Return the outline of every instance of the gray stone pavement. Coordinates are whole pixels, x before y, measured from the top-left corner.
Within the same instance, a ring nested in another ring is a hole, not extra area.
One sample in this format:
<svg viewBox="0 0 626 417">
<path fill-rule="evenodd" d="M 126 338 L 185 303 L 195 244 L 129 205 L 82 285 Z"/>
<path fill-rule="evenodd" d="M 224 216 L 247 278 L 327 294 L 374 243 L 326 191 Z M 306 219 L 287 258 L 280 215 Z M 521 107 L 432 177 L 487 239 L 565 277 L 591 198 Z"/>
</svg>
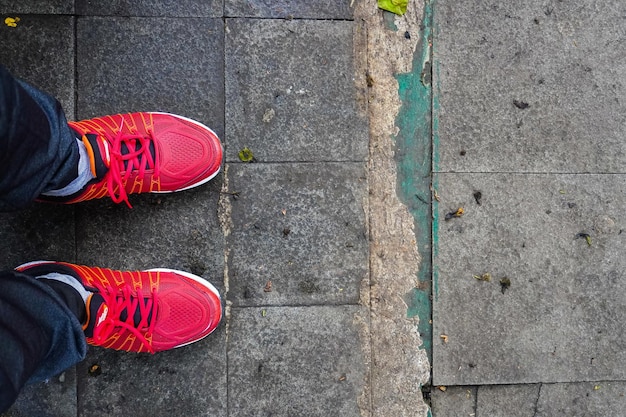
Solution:
<svg viewBox="0 0 626 417">
<path fill-rule="evenodd" d="M 8 416 L 142 415 L 237 416 L 510 416 L 626 416 L 624 247 L 626 192 L 626 5 L 618 0 L 497 2 L 485 0 L 412 2 L 405 18 L 359 10 L 366 2 L 251 0 L 157 2 L 153 1 L 72 2 L 0 0 L 0 15 L 21 17 L 17 27 L 0 26 L 0 60 L 17 74 L 57 96 L 70 117 L 84 118 L 105 113 L 155 109 L 183 114 L 212 126 L 225 141 L 225 171 L 208 186 L 176 195 L 132 197 L 133 211 L 104 200 L 71 207 L 36 206 L 24 212 L 2 215 L 2 268 L 37 258 L 59 259 L 119 268 L 169 267 L 185 269 L 209 279 L 223 292 L 228 314 L 216 334 L 193 346 L 155 356 L 131 355 L 92 348 L 86 360 L 48 383 L 28 387 Z M 421 179 L 433 186 L 432 225 L 421 224 L 395 202 L 395 178 L 382 168 L 393 159 L 393 133 L 380 114 L 396 117 L 394 95 L 398 85 L 383 78 L 423 70 L 406 64 L 421 52 L 411 43 L 430 28 L 433 38 L 419 41 L 432 49 L 429 62 L 432 102 L 432 133 L 415 133 L 432 146 L 432 175 Z M 391 359 L 402 356 L 422 366 L 423 350 L 406 329 L 391 328 L 412 302 L 402 279 L 418 275 L 405 265 L 425 265 L 415 250 L 417 229 L 432 226 L 432 318 L 432 341 L 432 385 L 424 390 L 432 410 L 413 404 L 423 380 L 412 366 Z M 236 154 L 245 146 L 253 150 L 257 162 L 243 165 Z M 90 377 L 86 369 L 95 362 L 103 367 L 101 376 Z M 397 63 L 376 66 L 374 60 L 388 60 L 396 52 Z M 370 59 L 366 78 L 361 54 Z M 462 206 L 464 215 L 444 220 Z M 398 32 L 390 46 L 384 39 L 391 32 Z"/>
<path fill-rule="evenodd" d="M 626 203 L 626 5 L 621 1 L 556 1 L 498 2 L 478 0 L 456 2 L 445 0 L 435 3 L 433 62 L 436 131 L 433 137 L 436 156 L 433 181 L 440 200 L 435 203 L 434 307 L 433 314 L 433 385 L 433 416 L 625 416 L 626 398 L 624 389 L 626 340 L 624 336 L 626 298 L 624 253 L 626 225 L 622 211 Z M 445 215 L 463 206 L 465 215 L 445 221 Z M 491 281 L 475 279 L 491 273 Z"/>
<path fill-rule="evenodd" d="M 369 288 L 369 253 L 367 211 L 368 124 L 366 111 L 357 98 L 356 68 L 353 46 L 356 26 L 349 0 L 330 7 L 323 2 L 257 1 L 119 1 L 104 3 L 88 1 L 62 2 L 1 0 L 0 61 L 19 76 L 59 98 L 71 120 L 111 113 L 154 110 L 180 114 L 206 123 L 216 131 L 225 144 L 225 165 L 221 174 L 208 185 L 174 195 L 131 196 L 132 210 L 102 199 L 70 207 L 36 205 L 26 211 L 2 215 L 0 228 L 3 269 L 34 259 L 53 259 L 121 269 L 164 267 L 187 270 L 214 283 L 223 295 L 227 315 L 215 334 L 191 346 L 152 356 L 122 353 L 91 347 L 86 360 L 47 383 L 27 387 L 7 416 L 177 416 L 351 416 L 370 415 L 369 307 L 361 294 Z M 256 163 L 243 164 L 237 153 L 246 146 L 255 153 Z M 103 373 L 93 377 L 87 370 L 92 364 L 99 364 Z M 20 17 L 16 27 L 5 26 L 4 17 Z"/>
</svg>

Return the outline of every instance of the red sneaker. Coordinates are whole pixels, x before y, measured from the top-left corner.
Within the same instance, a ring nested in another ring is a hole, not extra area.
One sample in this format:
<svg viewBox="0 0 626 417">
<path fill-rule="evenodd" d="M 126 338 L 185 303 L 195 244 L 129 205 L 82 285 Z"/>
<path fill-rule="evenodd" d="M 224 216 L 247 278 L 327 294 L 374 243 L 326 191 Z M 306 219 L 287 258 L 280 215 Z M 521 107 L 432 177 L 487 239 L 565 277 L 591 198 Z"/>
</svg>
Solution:
<svg viewBox="0 0 626 417">
<path fill-rule="evenodd" d="M 196 121 L 176 115 L 154 112 L 141 112 L 100 117 L 76 122 L 69 122 L 69 126 L 81 136 L 91 160 L 91 170 L 95 178 L 79 193 L 65 197 L 40 196 L 39 200 L 66 203 L 72 203 L 109 196 L 117 203 L 124 201 L 130 207 L 127 194 L 136 193 L 166 193 L 185 190 L 206 183 L 219 172 L 222 160 L 222 147 L 218 137 L 211 129 Z"/>
<path fill-rule="evenodd" d="M 54 272 L 75 278 L 87 291 L 92 292 L 86 303 L 87 319 L 83 326 L 88 343 L 106 348 L 136 352 L 154 352 L 167 350 L 193 343 L 205 337 L 215 330 L 221 320 L 222 312 L 221 302 L 217 289 L 203 279 L 190 273 L 168 269 L 155 269 L 131 272 L 48 261 L 35 261 L 20 266 L 15 269 L 31 276 L 40 277 Z"/>
</svg>

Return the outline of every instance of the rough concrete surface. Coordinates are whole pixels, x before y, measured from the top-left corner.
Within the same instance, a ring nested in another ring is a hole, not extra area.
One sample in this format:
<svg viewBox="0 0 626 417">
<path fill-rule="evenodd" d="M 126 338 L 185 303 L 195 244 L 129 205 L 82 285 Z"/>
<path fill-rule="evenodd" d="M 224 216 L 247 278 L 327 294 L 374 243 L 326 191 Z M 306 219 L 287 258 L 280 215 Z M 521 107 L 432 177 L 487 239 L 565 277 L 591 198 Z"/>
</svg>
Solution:
<svg viewBox="0 0 626 417">
<path fill-rule="evenodd" d="M 0 0 L 0 13 L 23 14 L 27 13 L 32 14 L 72 14 L 74 11 L 74 2 L 70 2 L 61 0 L 31 0 L 27 1 L 19 0 Z"/>
<path fill-rule="evenodd" d="M 337 20 L 342 19 L 351 20 L 353 16 L 353 0 L 338 0 L 331 3 L 326 0 L 294 1 L 288 0 L 231 0 L 224 3 L 224 15 L 230 17 L 278 18 L 297 19 L 332 19 Z"/>
<path fill-rule="evenodd" d="M 29 385 L 20 393 L 20 400 L 2 417 L 75 417 L 78 413 L 78 407 L 75 399 L 77 396 L 77 388 L 76 369 L 73 367 L 44 383 Z M 64 406 L 59 408 L 57 404 L 64 404 Z"/>
<path fill-rule="evenodd" d="M 13 13 L 12 16 L 4 13 L 14 10 L 10 8 L 4 8 L 0 6 L 0 38 L 1 42 L 0 55 L 0 62 L 12 72 L 19 75 L 28 75 L 30 83 L 55 97 L 62 105 L 69 118 L 73 118 L 74 110 L 75 84 L 67 81 L 68 77 L 74 79 L 75 63 L 73 49 L 75 42 L 75 20 L 68 16 L 55 16 L 21 15 L 19 11 Z M 19 17 L 20 20 L 15 28 L 4 24 L 5 17 Z"/>
<path fill-rule="evenodd" d="M 596 381 L 571 383 L 504 385 L 459 386 L 442 386 L 433 390 L 432 397 L 432 412 L 435 417 L 543 417 L 621 416 L 626 405 L 626 387 L 623 381 Z"/>
<path fill-rule="evenodd" d="M 213 334 L 197 343 L 155 355 L 145 354 L 132 354 L 91 347 L 87 358 L 77 366 L 78 374 L 78 399 L 79 415 L 111 417 L 125 415 L 152 416 L 171 416 L 175 415 L 217 417 L 224 417 L 228 415 L 226 403 L 227 398 L 226 331 L 223 323 Z M 100 373 L 90 372 L 90 366 L 99 365 Z"/>
<path fill-rule="evenodd" d="M 535 417 L 537 403 L 541 388 L 541 384 L 526 384 L 524 385 L 496 385 L 478 386 L 477 391 L 476 416 L 502 417 Z"/>
<path fill-rule="evenodd" d="M 626 384 L 622 381 L 599 381 L 595 382 L 562 384 L 542 384 L 540 394 L 534 417 L 572 417 L 595 416 L 618 416 L 623 415 L 626 408 Z"/>
<path fill-rule="evenodd" d="M 431 399 L 432 415 L 436 417 L 476 417 L 477 387 L 465 386 L 441 386 L 432 388 Z"/>
<path fill-rule="evenodd" d="M 445 385 L 449 393 L 466 387 L 477 390 L 475 415 L 565 416 L 576 415 L 594 416 L 623 415 L 624 310 L 624 222 L 620 211 L 626 202 L 624 90 L 626 83 L 626 27 L 623 23 L 626 7 L 621 1 L 535 1 L 511 3 L 476 0 L 461 3 L 443 0 L 436 2 L 433 49 L 433 111 L 434 183 L 438 201 L 434 202 L 434 309 L 433 384 Z M 433 414 L 438 417 L 441 403 L 446 406 L 442 415 L 465 415 L 467 409 L 444 400 L 446 394 L 433 390 Z M 451 216 L 462 206 L 462 217 Z"/>
<path fill-rule="evenodd" d="M 396 31 L 387 27 L 382 14 L 373 3 L 361 2 L 355 14 L 366 23 L 367 35 L 358 45 L 358 54 L 365 54 L 366 65 L 361 67 L 361 74 L 367 73 L 368 83 L 367 99 L 370 119 L 370 153 L 369 170 L 370 194 L 369 203 L 371 288 L 372 386 L 372 416 L 402 416 L 425 415 L 428 409 L 424 402 L 420 388 L 429 381 L 430 368 L 425 350 L 418 350 L 422 343 L 417 328 L 417 319 L 407 319 L 407 305 L 403 298 L 416 285 L 419 260 L 415 241 L 414 220 L 405 205 L 401 203 L 396 194 L 396 173 L 393 137 L 396 131 L 395 120 L 401 104 L 397 95 L 398 85 L 393 75 L 410 72 L 422 15 L 421 4 L 413 3 L 406 16 L 395 18 Z M 413 40 L 407 40 L 404 34 L 407 30 L 414 34 Z"/>
<path fill-rule="evenodd" d="M 75 260 L 75 236 L 74 207 L 63 207 L 59 208 L 37 205 L 24 211 L 0 214 L 0 218 L 3 225 L 0 245 L 3 255 L 1 265 L 3 269 L 10 269 L 27 262 L 40 259 L 53 260 Z"/>
<path fill-rule="evenodd" d="M 190 18 L 181 19 L 130 17 L 89 17 L 77 18 L 77 115 L 79 119 L 123 112 L 144 111 L 159 111 L 180 114 L 199 121 L 210 127 L 222 138 L 224 134 L 224 29 L 222 20 Z"/>
<path fill-rule="evenodd" d="M 75 0 L 75 6 L 77 15 L 136 16 L 199 17 L 221 17 L 223 12 L 223 1 L 217 0 L 184 0 L 170 1 L 148 0 L 114 0 L 105 2 L 101 2 L 96 0 Z"/>
<path fill-rule="evenodd" d="M 226 158 L 228 162 L 239 161 L 238 152 L 244 148 L 249 148 L 258 162 L 295 161 L 366 161 L 368 146 L 366 113 L 359 108 L 356 96 L 352 50 L 352 41 L 355 21 L 326 21 L 251 19 L 228 19 L 226 23 L 226 90 L 227 98 L 226 115 L 228 138 L 226 149 Z"/>
<path fill-rule="evenodd" d="M 352 304 L 359 303 L 362 280 L 368 280 L 368 250 L 364 203 L 367 191 L 367 174 L 363 163 L 309 163 L 305 164 L 234 164 L 229 167 L 229 193 L 238 193 L 237 199 L 231 198 L 232 229 L 228 238 L 230 287 L 229 298 L 236 306 L 271 305 Z"/>
<path fill-rule="evenodd" d="M 428 415 L 429 392 L 434 416 L 619 416 L 624 414 L 624 263 L 625 149 L 626 5 L 620 0 L 498 2 L 494 0 L 412 2 L 402 18 L 378 10 L 374 1 L 269 1 L 263 0 L 64 2 L 0 0 L 0 15 L 21 17 L 16 28 L 0 23 L 0 61 L 18 75 L 58 97 L 70 118 L 133 110 L 160 110 L 183 114 L 211 126 L 222 137 L 226 151 L 225 171 L 207 186 L 172 196 L 132 196 L 133 211 L 105 200 L 72 207 L 40 206 L 0 216 L 4 268 L 35 259 L 57 259 L 124 268 L 163 266 L 188 270 L 211 280 L 222 292 L 227 316 L 215 334 L 198 344 L 156 356 L 131 355 L 92 348 L 86 361 L 46 384 L 28 387 L 7 416 L 121 415 L 398 416 Z M 416 221 L 397 195 L 402 185 L 394 159 L 398 154 L 399 76 L 411 73 L 418 46 L 432 44 L 432 62 L 434 334 L 433 387 L 428 387 L 430 368 L 415 318 L 407 318 L 406 296 L 416 287 L 421 262 Z M 242 164 L 237 154 L 245 146 L 254 151 L 256 163 Z M 423 16 L 434 7 L 433 39 L 421 39 L 430 22 Z M 89 366 L 100 364 L 103 374 L 90 376 Z M 463 216 L 443 220 L 461 206 Z"/>
<path fill-rule="evenodd" d="M 231 415 L 246 416 L 320 416 L 338 415 L 359 417 L 369 415 L 369 397 L 364 388 L 368 386 L 369 368 L 368 350 L 363 351 L 353 344 L 360 337 L 359 328 L 368 323 L 368 307 L 354 306 L 323 306 L 303 307 L 233 308 L 229 331 L 231 335 L 229 342 L 228 358 L 229 374 L 229 410 Z"/>
<path fill-rule="evenodd" d="M 535 0 L 522 2 L 501 2 L 473 0 L 468 2 L 438 1 L 435 15 L 437 32 L 434 51 L 436 86 L 440 87 L 439 102 L 440 167 L 442 171 L 479 172 L 623 173 L 626 165 L 626 102 L 622 99 L 626 94 L 625 12 L 626 6 L 622 0 L 572 2 Z"/>
<path fill-rule="evenodd" d="M 626 269 L 621 255 L 626 239 L 626 226 L 620 212 L 626 203 L 626 179 L 623 175 L 475 174 L 439 174 L 439 252 L 435 260 L 439 268 L 438 290 L 435 296 L 434 317 L 435 335 L 447 335 L 447 343 L 440 340 L 434 344 L 434 384 L 453 385 L 611 380 L 625 378 L 624 369 L 614 364 L 625 361 L 622 332 L 626 294 L 620 283 Z M 464 206 L 466 212 L 462 217 L 444 221 L 445 214 Z M 511 286 L 505 289 L 500 281 L 507 276 Z M 479 279 L 486 273 L 491 273 L 491 282 Z M 478 191 L 482 194 L 480 206 L 473 195 Z"/>
</svg>

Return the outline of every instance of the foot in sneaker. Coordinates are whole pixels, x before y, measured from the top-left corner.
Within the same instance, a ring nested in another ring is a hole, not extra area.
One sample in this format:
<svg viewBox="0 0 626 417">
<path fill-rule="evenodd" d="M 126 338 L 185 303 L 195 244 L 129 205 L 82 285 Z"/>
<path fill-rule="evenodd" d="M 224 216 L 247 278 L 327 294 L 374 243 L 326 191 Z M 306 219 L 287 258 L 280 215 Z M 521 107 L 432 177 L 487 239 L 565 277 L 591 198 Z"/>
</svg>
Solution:
<svg viewBox="0 0 626 417">
<path fill-rule="evenodd" d="M 125 202 L 129 207 L 128 194 L 139 193 L 165 193 L 185 190 L 206 183 L 219 172 L 222 160 L 222 147 L 218 137 L 212 130 L 200 123 L 183 117 L 170 114 L 153 112 L 141 112 L 100 117 L 68 124 L 83 142 L 89 156 L 93 180 L 77 193 L 64 197 L 42 195 L 37 200 L 50 202 L 71 203 L 110 196 L 115 203 Z"/>
<path fill-rule="evenodd" d="M 49 282 L 64 277 L 52 287 L 58 293 L 62 293 L 62 298 L 67 300 L 75 291 L 75 297 L 84 300 L 84 314 L 78 314 L 79 320 L 84 319 L 83 326 L 88 343 L 107 348 L 136 352 L 156 352 L 180 347 L 200 340 L 215 330 L 221 320 L 222 310 L 219 294 L 211 284 L 201 278 L 186 272 L 167 269 L 157 269 L 131 272 L 48 261 L 35 261 L 16 267 L 18 271 Z M 63 284 L 68 284 L 64 289 L 59 289 Z"/>
</svg>

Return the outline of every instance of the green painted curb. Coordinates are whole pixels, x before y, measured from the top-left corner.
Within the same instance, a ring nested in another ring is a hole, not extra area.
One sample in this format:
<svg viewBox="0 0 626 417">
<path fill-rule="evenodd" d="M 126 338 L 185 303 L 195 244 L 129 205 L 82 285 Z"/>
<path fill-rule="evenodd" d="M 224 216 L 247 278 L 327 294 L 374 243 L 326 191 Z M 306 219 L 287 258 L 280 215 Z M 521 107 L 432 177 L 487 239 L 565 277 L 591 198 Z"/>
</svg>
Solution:
<svg viewBox="0 0 626 417">
<path fill-rule="evenodd" d="M 411 73 L 395 75 L 399 85 L 399 96 L 402 103 L 396 122 L 399 132 L 395 138 L 396 150 L 395 155 L 398 174 L 398 195 L 414 217 L 416 238 L 418 250 L 421 259 L 418 271 L 418 284 L 407 296 L 409 308 L 407 313 L 408 317 L 419 317 L 418 327 L 423 343 L 421 347 L 427 351 L 429 361 L 432 365 L 432 298 L 433 294 L 432 279 L 433 209 L 432 191 L 433 149 L 432 139 L 433 125 L 432 111 L 433 107 L 432 80 L 432 52 L 433 0 L 426 0 L 419 41 L 413 59 L 413 69 Z"/>
</svg>

